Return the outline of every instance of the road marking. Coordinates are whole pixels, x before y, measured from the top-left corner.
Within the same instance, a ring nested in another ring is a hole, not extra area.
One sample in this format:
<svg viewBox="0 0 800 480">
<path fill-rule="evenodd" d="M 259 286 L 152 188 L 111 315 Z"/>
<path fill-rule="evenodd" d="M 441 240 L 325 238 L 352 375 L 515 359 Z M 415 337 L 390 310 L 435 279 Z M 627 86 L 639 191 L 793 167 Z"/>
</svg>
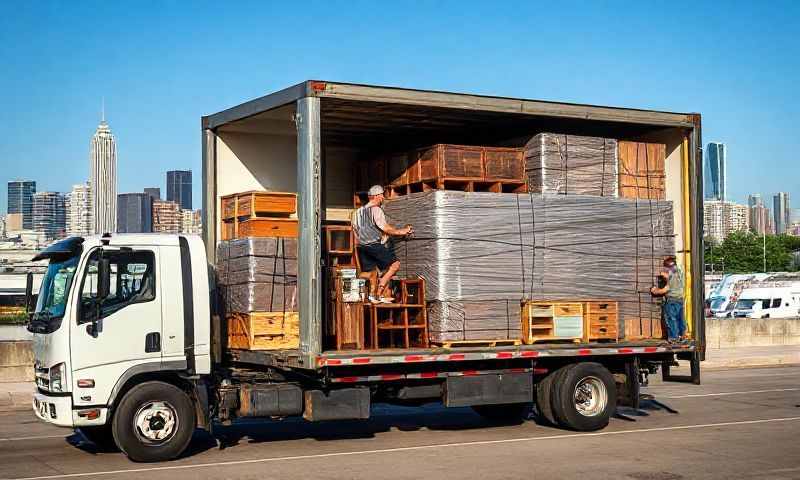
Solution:
<svg viewBox="0 0 800 480">
<path fill-rule="evenodd" d="M 32 440 L 52 438 L 64 438 L 72 434 L 61 434 L 59 435 L 53 435 L 31 436 L 24 437 L 6 438 L 0 438 L 0 442 L 22 441 L 27 440 Z"/>
<path fill-rule="evenodd" d="M 758 390 L 746 391 L 724 392 L 717 393 L 695 394 L 676 395 L 672 396 L 657 395 L 656 398 L 678 399 L 681 398 L 709 397 L 716 396 L 740 395 L 747 394 L 766 393 L 800 391 L 800 388 L 785 388 L 783 389 L 774 389 Z"/>
<path fill-rule="evenodd" d="M 583 433 L 491 440 L 427 445 L 356 451 L 265 458 L 222 462 L 154 467 L 52 475 L 32 477 L 17 478 L 12 480 L 43 480 L 136 473 L 195 469 L 277 462 L 351 456 L 402 452 L 433 449 L 514 443 L 589 437 L 608 436 L 630 434 L 722 427 L 796 421 L 800 420 L 799 417 L 790 417 L 693 425 L 689 425 L 626 430 Z"/>
</svg>

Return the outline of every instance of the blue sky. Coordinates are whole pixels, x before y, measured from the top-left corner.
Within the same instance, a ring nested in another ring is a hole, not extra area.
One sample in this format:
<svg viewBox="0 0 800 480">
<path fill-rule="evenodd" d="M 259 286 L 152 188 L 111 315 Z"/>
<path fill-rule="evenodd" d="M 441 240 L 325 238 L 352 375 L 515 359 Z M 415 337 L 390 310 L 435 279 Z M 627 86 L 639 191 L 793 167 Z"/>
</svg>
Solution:
<svg viewBox="0 0 800 480">
<path fill-rule="evenodd" d="M 800 8 L 793 2 L 567 2 L 332 2 L 129 2 L 22 2 L 7 10 L 0 21 L 0 105 L 4 117 L 0 146 L 0 212 L 6 212 L 6 181 L 17 178 L 37 179 L 39 190 L 65 191 L 88 177 L 88 143 L 99 120 L 101 100 L 105 96 L 107 119 L 118 141 L 119 192 L 139 191 L 148 186 L 164 186 L 166 169 L 193 169 L 195 178 L 194 203 L 200 207 L 200 117 L 309 78 L 575 102 L 703 113 L 703 140 L 728 143 L 729 190 L 733 200 L 744 201 L 749 192 L 789 191 L 800 207 L 800 165 L 795 146 L 800 118 L 800 97 L 795 90 L 800 79 Z"/>
</svg>

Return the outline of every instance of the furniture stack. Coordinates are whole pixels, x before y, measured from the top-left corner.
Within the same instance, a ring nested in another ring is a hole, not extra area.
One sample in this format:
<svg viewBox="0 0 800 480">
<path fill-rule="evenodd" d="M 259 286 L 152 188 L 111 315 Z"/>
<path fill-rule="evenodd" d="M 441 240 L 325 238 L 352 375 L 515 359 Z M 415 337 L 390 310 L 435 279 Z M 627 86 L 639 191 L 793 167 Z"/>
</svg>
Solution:
<svg viewBox="0 0 800 480">
<path fill-rule="evenodd" d="M 221 232 L 221 240 L 252 237 L 275 237 L 296 238 L 298 234 L 298 222 L 296 216 L 297 201 L 295 193 L 282 192 L 249 191 L 225 196 L 221 199 L 221 215 L 222 219 Z"/>
<path fill-rule="evenodd" d="M 425 281 L 421 278 L 399 280 L 399 296 L 395 303 L 385 304 L 364 304 L 367 312 L 369 335 L 369 347 L 374 349 L 385 348 L 427 348 L 429 344 L 428 337 L 428 326 L 425 297 Z"/>
<path fill-rule="evenodd" d="M 299 347 L 299 322 L 297 308 L 297 220 L 291 217 L 296 213 L 296 195 L 292 193 L 272 192 L 246 192 L 222 198 L 223 240 L 217 246 L 217 269 L 220 305 L 224 313 L 227 343 L 229 348 L 260 350 L 294 349 Z"/>
</svg>

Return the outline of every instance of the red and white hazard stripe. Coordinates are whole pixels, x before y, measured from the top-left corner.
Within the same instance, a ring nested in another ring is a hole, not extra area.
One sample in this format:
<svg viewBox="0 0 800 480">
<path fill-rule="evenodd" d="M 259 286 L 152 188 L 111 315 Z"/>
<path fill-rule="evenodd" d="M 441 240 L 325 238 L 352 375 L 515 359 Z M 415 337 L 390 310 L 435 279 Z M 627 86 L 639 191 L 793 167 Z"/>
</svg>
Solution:
<svg viewBox="0 0 800 480">
<path fill-rule="evenodd" d="M 423 372 L 403 374 L 383 374 L 364 376 L 358 376 L 336 377 L 329 379 L 331 383 L 357 383 L 404 380 L 416 380 L 442 378 L 461 376 L 471 376 L 495 374 L 528 373 L 546 373 L 546 369 L 520 368 L 513 368 L 511 369 L 479 370 L 471 370 L 444 372 Z"/>
<path fill-rule="evenodd" d="M 566 349 L 550 349 L 532 350 L 528 349 L 506 350 L 490 352 L 465 352 L 438 354 L 386 355 L 379 353 L 370 356 L 356 357 L 339 356 L 335 353 L 320 355 L 317 359 L 317 367 L 387 364 L 469 361 L 511 359 L 527 359 L 549 357 L 594 356 L 663 353 L 692 350 L 693 346 L 641 346 L 639 347 L 613 347 Z"/>
</svg>

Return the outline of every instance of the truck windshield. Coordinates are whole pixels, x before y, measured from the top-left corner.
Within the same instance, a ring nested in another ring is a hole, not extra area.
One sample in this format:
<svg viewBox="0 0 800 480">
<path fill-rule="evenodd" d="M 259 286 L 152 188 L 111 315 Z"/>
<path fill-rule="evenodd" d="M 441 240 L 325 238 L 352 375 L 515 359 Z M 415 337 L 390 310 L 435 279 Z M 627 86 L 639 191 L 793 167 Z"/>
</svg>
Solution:
<svg viewBox="0 0 800 480">
<path fill-rule="evenodd" d="M 68 296 L 78 262 L 78 255 L 64 260 L 56 261 L 51 259 L 39 290 L 37 305 L 28 327 L 30 331 L 37 333 L 51 333 L 59 328 L 64 315 Z"/>
<path fill-rule="evenodd" d="M 716 297 L 711 299 L 710 304 L 710 308 L 715 311 L 718 310 L 722 309 L 722 308 L 725 303 L 727 299 L 724 297 Z"/>
</svg>

